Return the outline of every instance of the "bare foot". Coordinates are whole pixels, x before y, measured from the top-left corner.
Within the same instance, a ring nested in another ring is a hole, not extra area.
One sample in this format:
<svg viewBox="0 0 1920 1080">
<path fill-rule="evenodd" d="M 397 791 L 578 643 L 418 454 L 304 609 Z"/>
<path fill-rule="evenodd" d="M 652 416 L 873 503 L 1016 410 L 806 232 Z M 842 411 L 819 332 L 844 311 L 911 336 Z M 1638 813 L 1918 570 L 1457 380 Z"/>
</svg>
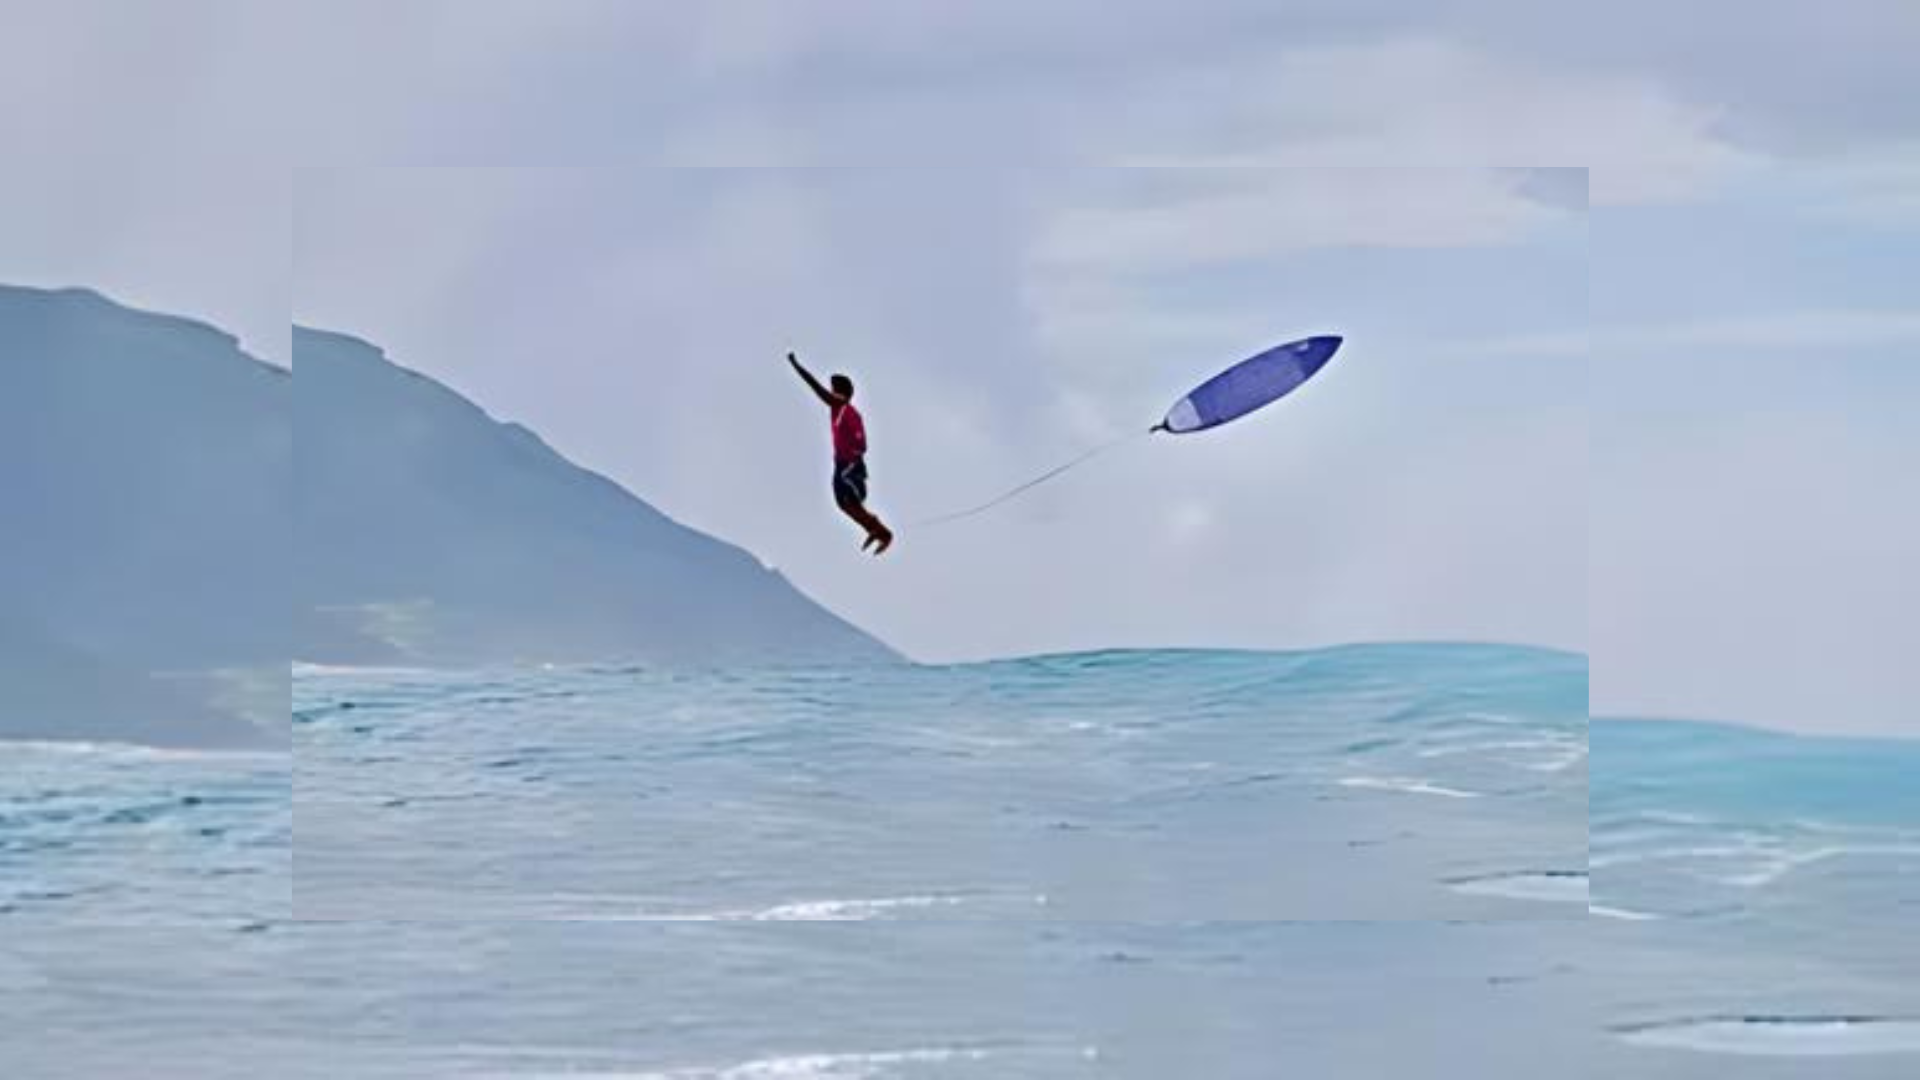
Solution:
<svg viewBox="0 0 1920 1080">
<path fill-rule="evenodd" d="M 877 545 L 873 550 L 873 555 L 878 556 L 885 553 L 893 543 L 894 537 L 893 533 L 889 531 L 878 536 Z"/>
</svg>

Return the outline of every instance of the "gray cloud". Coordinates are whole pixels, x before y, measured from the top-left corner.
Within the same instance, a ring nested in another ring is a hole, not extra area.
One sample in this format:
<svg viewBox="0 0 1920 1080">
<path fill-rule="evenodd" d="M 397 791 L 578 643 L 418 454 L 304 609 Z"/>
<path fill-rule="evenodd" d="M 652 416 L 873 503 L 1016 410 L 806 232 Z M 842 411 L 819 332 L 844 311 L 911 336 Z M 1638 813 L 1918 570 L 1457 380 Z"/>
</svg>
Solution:
<svg viewBox="0 0 1920 1080">
<path fill-rule="evenodd" d="M 6 102 L 0 130 L 13 139 L 113 157 L 158 150 L 222 159 L 242 154 L 303 163 L 519 164 L 1105 161 L 1145 155 L 1271 155 L 1286 148 L 1310 164 L 1590 165 L 1698 179 L 1745 157 L 1828 155 L 1908 141 L 1920 127 L 1920 82 L 1909 60 L 1920 40 L 1920 16 L 1907 0 L 1859 0 L 1817 7 L 1786 0 L 1717 0 L 1689 5 L 1683 18 L 1653 0 L 1572 9 L 1517 0 L 1213 3 L 1201 8 L 1066 0 L 1038 9 L 1009 2 L 910 8 L 869 0 L 799 7 L 769 1 L 674 6 L 590 0 L 504 0 L 472 5 L 358 1 L 265 6 L 229 0 L 191 0 L 146 10 L 92 0 L 54 4 L 9 0 L 10 23 L 27 29 L 0 42 Z M 1673 185 L 1639 181 L 1630 191 L 1672 193 Z"/>
<path fill-rule="evenodd" d="M 1549 167 L 1512 170 L 1520 176 L 1518 191 L 1547 205 L 1573 210 L 1586 210 L 1590 203 L 1589 170 L 1582 168 Z"/>
<path fill-rule="evenodd" d="M 1474 5 L 1497 16 L 1479 21 L 1469 38 L 1513 54 L 1654 81 L 1677 97 L 1713 110 L 1712 135 L 1767 155 L 1812 159 L 1852 148 L 1911 140 L 1920 130 L 1920 77 L 1910 59 L 1920 43 L 1920 8 L 1905 0 L 1850 0 L 1817 8 L 1791 0 L 1715 0 L 1687 5 L 1683 12 L 1660 0 L 1640 0 L 1574 7 L 1514 2 Z"/>
</svg>

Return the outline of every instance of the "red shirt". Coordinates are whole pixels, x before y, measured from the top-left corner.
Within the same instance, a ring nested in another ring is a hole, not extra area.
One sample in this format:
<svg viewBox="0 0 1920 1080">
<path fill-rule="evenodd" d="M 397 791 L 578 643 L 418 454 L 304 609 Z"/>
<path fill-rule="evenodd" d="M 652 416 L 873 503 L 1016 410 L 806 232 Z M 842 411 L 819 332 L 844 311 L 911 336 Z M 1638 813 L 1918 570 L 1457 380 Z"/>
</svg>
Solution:
<svg viewBox="0 0 1920 1080">
<path fill-rule="evenodd" d="M 836 464 L 846 464 L 863 458 L 867 448 L 863 419 L 855 407 L 849 402 L 835 407 L 830 415 Z"/>
</svg>

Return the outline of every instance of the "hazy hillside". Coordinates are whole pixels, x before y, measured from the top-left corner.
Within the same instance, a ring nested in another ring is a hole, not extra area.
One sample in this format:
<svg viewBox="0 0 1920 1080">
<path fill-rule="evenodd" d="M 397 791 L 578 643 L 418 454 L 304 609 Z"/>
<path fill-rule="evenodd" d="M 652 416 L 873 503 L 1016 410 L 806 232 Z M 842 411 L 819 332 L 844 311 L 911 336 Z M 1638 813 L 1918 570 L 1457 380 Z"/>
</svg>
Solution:
<svg viewBox="0 0 1920 1080">
<path fill-rule="evenodd" d="M 0 551 L 0 736 L 63 737 L 200 745 L 285 741 L 284 721 L 233 704 L 238 686 L 257 704 L 268 680 L 285 687 L 287 648 L 287 534 L 291 445 L 289 374 L 245 355 L 233 338 L 198 322 L 130 310 L 89 291 L 0 288 L 0 504 L 6 508 Z M 265 736 L 241 711 L 279 733 Z"/>
</svg>

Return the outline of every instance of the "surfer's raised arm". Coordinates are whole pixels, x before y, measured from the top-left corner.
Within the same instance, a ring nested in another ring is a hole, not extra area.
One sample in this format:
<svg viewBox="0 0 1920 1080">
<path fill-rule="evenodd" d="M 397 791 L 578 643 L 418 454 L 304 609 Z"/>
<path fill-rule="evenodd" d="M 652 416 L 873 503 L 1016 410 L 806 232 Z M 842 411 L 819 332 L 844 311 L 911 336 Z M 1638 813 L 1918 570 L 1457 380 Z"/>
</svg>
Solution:
<svg viewBox="0 0 1920 1080">
<path fill-rule="evenodd" d="M 799 361 L 793 352 L 789 352 L 786 357 L 793 368 L 820 399 L 831 409 L 843 403 L 842 399 L 823 386 Z"/>
</svg>

